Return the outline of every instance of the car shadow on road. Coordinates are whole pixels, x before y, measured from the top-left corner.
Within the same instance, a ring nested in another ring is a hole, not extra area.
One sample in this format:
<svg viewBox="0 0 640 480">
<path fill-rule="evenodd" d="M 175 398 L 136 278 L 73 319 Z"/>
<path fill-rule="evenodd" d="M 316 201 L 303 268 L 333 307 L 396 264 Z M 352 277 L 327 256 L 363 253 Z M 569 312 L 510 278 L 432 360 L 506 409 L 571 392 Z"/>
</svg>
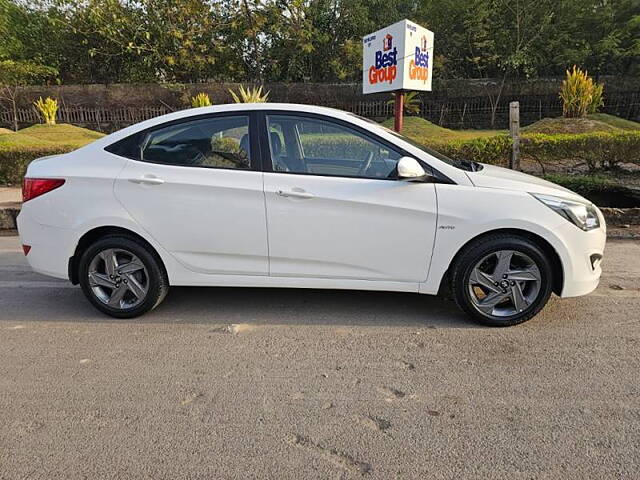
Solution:
<svg viewBox="0 0 640 480">
<path fill-rule="evenodd" d="M 175 316 L 186 310 L 195 318 L 208 317 L 212 320 L 233 323 L 297 325 L 335 325 L 406 326 L 424 327 L 429 325 L 442 327 L 459 328 L 477 327 L 456 306 L 453 301 L 438 297 L 408 293 L 313 289 L 247 288 L 183 288 L 173 288 L 157 316 Z"/>
<path fill-rule="evenodd" d="M 165 301 L 155 310 L 141 317 L 127 320 L 115 320 L 96 311 L 84 297 L 79 287 L 73 288 L 67 283 L 60 281 L 60 289 L 53 286 L 32 288 L 27 291 L 19 289 L 1 289 L 0 294 L 0 321 L 22 322 L 31 321 L 104 323 L 109 322 L 162 323 L 175 324 L 183 323 L 223 325 L 234 324 L 275 325 L 314 325 L 337 326 L 341 325 L 467 328 L 480 328 L 458 309 L 453 301 L 438 297 L 408 293 L 311 289 L 194 287 L 172 287 Z"/>
</svg>

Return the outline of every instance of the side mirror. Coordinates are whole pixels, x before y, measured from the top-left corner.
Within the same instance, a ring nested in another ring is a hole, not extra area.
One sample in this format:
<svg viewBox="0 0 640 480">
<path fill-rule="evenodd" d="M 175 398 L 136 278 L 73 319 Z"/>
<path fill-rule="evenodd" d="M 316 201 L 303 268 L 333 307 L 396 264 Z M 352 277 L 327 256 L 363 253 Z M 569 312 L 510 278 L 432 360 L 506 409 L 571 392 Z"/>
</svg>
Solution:
<svg viewBox="0 0 640 480">
<path fill-rule="evenodd" d="M 418 161 L 413 158 L 404 156 L 400 158 L 397 165 L 398 178 L 409 181 L 420 181 L 425 180 L 428 176 L 423 168 Z"/>
</svg>

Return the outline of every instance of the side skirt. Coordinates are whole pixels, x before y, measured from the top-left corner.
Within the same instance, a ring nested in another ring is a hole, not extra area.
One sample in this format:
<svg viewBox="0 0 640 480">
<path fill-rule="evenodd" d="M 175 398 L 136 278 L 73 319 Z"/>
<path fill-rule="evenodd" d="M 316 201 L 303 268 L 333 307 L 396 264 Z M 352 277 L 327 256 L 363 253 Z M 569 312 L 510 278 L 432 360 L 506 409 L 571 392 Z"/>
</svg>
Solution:
<svg viewBox="0 0 640 480">
<path fill-rule="evenodd" d="M 334 289 L 385 291 L 392 291 L 420 293 L 420 283 L 408 282 L 397 282 L 364 280 L 292 277 L 225 275 L 204 275 L 199 278 L 183 279 L 172 279 L 171 286 L 219 286 L 252 287 L 293 288 Z"/>
</svg>

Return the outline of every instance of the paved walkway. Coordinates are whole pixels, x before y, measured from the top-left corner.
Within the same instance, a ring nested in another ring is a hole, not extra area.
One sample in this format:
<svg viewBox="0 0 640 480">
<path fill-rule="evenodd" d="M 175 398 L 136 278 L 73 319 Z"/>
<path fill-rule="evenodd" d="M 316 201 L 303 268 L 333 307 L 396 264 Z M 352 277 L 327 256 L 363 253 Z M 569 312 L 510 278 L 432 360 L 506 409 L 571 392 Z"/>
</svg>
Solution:
<svg viewBox="0 0 640 480">
<path fill-rule="evenodd" d="M 14 203 L 21 202 L 22 198 L 21 187 L 0 187 L 0 205 L 7 203 Z"/>
</svg>

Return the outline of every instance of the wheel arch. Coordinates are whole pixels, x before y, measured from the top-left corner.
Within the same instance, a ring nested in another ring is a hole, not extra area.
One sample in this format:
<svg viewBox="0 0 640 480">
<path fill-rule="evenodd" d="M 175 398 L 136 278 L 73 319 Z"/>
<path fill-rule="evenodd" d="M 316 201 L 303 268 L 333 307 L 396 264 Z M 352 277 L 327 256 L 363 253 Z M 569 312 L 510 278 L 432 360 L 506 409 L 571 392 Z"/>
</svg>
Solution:
<svg viewBox="0 0 640 480">
<path fill-rule="evenodd" d="M 113 225 L 103 226 L 93 228 L 84 233 L 78 240 L 73 256 L 70 257 L 68 263 L 68 273 L 69 279 L 73 285 L 79 284 L 79 262 L 82 255 L 87 248 L 96 241 L 108 235 L 121 235 L 126 236 L 145 246 L 155 257 L 166 274 L 166 268 L 162 259 L 156 248 L 140 235 L 132 230 L 126 228 Z"/>
<path fill-rule="evenodd" d="M 472 244 L 483 238 L 497 234 L 508 234 L 525 238 L 533 242 L 543 250 L 548 257 L 553 270 L 553 292 L 558 296 L 562 291 L 564 283 L 564 268 L 560 256 L 554 247 L 543 237 L 535 233 L 526 230 L 514 228 L 502 228 L 487 231 L 477 235 L 469 240 L 459 248 L 451 260 L 444 274 L 441 279 L 438 294 L 443 294 L 449 291 L 450 272 L 452 267 L 463 252 Z"/>
</svg>

